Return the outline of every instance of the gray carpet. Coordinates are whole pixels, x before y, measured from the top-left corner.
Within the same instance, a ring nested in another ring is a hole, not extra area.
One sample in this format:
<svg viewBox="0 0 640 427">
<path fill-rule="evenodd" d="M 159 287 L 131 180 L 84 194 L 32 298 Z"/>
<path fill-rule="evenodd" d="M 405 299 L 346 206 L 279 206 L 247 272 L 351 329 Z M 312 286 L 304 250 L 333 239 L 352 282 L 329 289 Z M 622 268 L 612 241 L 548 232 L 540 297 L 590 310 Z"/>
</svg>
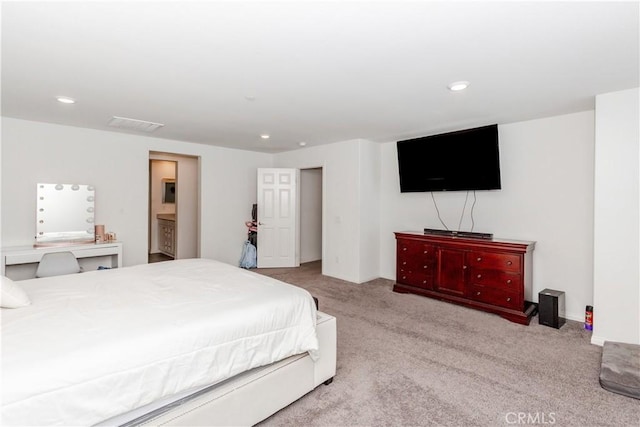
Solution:
<svg viewBox="0 0 640 427">
<path fill-rule="evenodd" d="M 529 326 L 514 324 L 497 316 L 418 296 L 392 293 L 392 281 L 380 279 L 360 285 L 321 276 L 319 261 L 294 269 L 264 269 L 256 271 L 305 288 L 319 299 L 321 310 L 336 317 L 338 322 L 338 349 L 337 372 L 334 382 L 328 386 L 321 386 L 263 422 L 261 426 L 421 426 L 436 425 L 459 426 L 530 425 L 581 426 L 640 426 L 640 405 L 638 400 L 611 393 L 601 388 L 598 382 L 602 349 L 590 344 L 590 332 L 584 331 L 581 323 L 569 321 L 559 330 L 539 325 L 536 317 Z"/>
</svg>

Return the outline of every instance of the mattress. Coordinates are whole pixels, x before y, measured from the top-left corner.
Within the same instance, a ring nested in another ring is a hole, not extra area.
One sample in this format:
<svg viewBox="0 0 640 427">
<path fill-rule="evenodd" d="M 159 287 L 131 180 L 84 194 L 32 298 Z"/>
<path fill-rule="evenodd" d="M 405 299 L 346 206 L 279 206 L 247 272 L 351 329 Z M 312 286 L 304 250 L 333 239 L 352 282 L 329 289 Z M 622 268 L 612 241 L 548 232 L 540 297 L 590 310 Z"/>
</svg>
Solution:
<svg viewBox="0 0 640 427">
<path fill-rule="evenodd" d="M 315 330 L 316 308 L 307 291 L 279 281 L 212 260 L 193 259 L 21 281 L 33 304 L 17 310 L 2 309 L 2 425 L 90 425 L 189 389 L 219 382 L 245 371 L 305 352 L 317 357 L 318 343 Z"/>
</svg>

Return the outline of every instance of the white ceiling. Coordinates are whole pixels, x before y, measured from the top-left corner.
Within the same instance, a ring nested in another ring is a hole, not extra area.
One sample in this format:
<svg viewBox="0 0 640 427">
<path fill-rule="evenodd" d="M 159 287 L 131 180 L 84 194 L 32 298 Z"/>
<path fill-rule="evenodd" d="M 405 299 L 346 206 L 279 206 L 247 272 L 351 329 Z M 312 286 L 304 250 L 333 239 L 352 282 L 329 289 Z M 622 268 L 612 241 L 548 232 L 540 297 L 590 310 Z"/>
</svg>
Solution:
<svg viewBox="0 0 640 427">
<path fill-rule="evenodd" d="M 494 123 L 507 123 L 593 109 L 595 95 L 639 86 L 639 2 L 623 2 L 393 2 L 303 1 L 291 2 L 2 2 L 2 116 L 122 132 L 106 125 L 114 115 L 166 124 L 149 136 L 268 152 L 298 149 L 302 140 L 310 146 L 359 138 L 384 142 Z M 471 86 L 462 93 L 449 92 L 446 85 L 455 80 L 469 80 Z M 59 94 L 77 99 L 74 105 L 62 105 L 54 99 Z M 258 136 L 264 132 L 272 136 L 266 142 Z"/>
</svg>

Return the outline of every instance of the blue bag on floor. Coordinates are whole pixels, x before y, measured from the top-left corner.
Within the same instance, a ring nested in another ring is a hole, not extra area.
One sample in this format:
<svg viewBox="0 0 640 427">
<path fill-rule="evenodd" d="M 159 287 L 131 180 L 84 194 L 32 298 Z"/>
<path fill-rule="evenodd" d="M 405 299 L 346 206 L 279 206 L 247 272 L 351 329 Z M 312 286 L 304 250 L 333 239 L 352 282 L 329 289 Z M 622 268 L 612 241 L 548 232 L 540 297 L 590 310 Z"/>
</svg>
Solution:
<svg viewBox="0 0 640 427">
<path fill-rule="evenodd" d="M 257 267 L 257 250 L 255 246 L 251 242 L 247 240 L 244 244 L 242 253 L 239 264 L 241 268 L 249 269 Z"/>
</svg>

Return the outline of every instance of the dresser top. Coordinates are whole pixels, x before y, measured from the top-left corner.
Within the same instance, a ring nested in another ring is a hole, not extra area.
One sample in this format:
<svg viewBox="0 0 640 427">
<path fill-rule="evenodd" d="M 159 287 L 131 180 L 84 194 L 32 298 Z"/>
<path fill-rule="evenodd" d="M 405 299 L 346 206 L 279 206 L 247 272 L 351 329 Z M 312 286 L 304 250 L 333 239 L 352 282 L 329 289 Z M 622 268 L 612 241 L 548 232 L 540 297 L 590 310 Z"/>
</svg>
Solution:
<svg viewBox="0 0 640 427">
<path fill-rule="evenodd" d="M 519 246 L 525 246 L 528 250 L 532 250 L 535 245 L 536 241 L 528 241 L 511 239 L 497 238 L 491 238 L 491 239 L 467 237 L 442 235 L 438 234 L 427 234 L 423 232 L 415 231 L 404 231 L 400 232 L 395 232 L 396 237 L 401 236 L 416 238 L 422 238 L 426 239 L 447 242 L 454 242 L 467 243 L 481 245 L 485 244 L 489 245 L 494 244 L 499 244 Z"/>
</svg>

